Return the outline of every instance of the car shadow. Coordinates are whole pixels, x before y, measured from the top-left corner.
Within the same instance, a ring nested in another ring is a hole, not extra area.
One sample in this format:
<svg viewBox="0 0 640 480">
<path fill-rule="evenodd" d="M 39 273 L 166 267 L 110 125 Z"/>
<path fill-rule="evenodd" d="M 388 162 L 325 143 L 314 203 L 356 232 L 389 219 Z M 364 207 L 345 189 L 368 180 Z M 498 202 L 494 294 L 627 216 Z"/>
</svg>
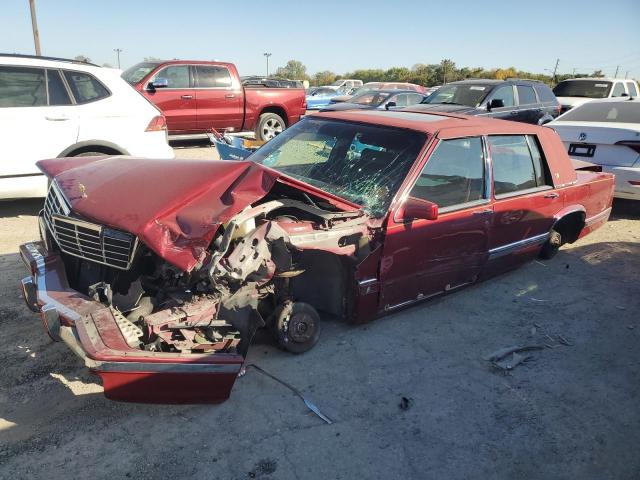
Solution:
<svg viewBox="0 0 640 480">
<path fill-rule="evenodd" d="M 612 208 L 612 212 L 610 218 L 611 221 L 620 220 L 640 220 L 640 201 L 621 199 L 614 199 Z"/>
<path fill-rule="evenodd" d="M 27 199 L 1 200 L 0 203 L 0 218 L 16 217 L 22 215 L 30 215 L 37 216 L 39 211 L 43 208 L 44 198 L 29 198 Z"/>
</svg>

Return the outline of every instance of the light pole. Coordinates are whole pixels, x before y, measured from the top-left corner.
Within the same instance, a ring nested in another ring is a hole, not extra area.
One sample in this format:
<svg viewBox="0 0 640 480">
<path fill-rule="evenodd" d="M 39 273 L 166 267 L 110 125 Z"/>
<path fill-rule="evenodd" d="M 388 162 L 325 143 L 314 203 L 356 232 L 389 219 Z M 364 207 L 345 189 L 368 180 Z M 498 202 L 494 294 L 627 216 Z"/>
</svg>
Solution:
<svg viewBox="0 0 640 480">
<path fill-rule="evenodd" d="M 269 57 L 272 56 L 272 53 L 271 53 L 266 52 L 262 54 L 266 57 L 266 75 L 268 78 L 269 74 Z"/>
<path fill-rule="evenodd" d="M 123 50 L 119 48 L 116 48 L 112 50 L 117 53 L 117 61 L 118 69 L 120 69 L 120 54 Z"/>
</svg>

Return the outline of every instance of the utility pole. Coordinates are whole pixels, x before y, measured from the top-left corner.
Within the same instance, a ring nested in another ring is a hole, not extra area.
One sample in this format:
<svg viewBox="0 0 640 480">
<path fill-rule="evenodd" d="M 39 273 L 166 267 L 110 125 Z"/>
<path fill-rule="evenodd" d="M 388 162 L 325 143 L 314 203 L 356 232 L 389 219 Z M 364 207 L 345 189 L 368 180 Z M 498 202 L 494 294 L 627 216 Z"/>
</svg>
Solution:
<svg viewBox="0 0 640 480">
<path fill-rule="evenodd" d="M 31 15 L 33 35 L 34 38 L 35 50 L 37 56 L 41 56 L 41 52 L 40 43 L 39 33 L 37 25 L 36 13 L 35 0 L 29 0 Z"/>
<path fill-rule="evenodd" d="M 123 50 L 119 48 L 115 48 L 114 51 L 117 55 L 117 61 L 118 69 L 120 69 L 120 54 Z"/>
<path fill-rule="evenodd" d="M 626 71 L 625 75 L 625 79 L 629 78 L 628 77 L 628 75 L 629 71 Z"/>
<path fill-rule="evenodd" d="M 559 57 L 556 61 L 556 63 L 553 72 L 553 76 L 552 80 L 555 84 L 556 80 L 556 75 L 559 64 Z"/>
<path fill-rule="evenodd" d="M 617 66 L 616 69 L 615 73 L 614 78 L 617 78 L 618 77 L 618 73 L 620 66 Z"/>
<path fill-rule="evenodd" d="M 444 59 L 442 63 L 443 65 L 443 85 L 446 84 L 446 62 Z"/>
<path fill-rule="evenodd" d="M 262 54 L 266 57 L 266 75 L 268 78 L 269 74 L 269 57 L 272 56 L 272 53 L 271 53 L 266 52 Z"/>
</svg>

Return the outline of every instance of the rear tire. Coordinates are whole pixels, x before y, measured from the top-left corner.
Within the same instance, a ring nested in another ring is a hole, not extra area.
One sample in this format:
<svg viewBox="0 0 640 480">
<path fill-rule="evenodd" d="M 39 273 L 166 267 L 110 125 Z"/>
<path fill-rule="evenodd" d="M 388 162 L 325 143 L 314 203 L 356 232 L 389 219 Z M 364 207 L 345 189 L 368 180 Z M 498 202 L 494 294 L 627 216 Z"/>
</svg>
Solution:
<svg viewBox="0 0 640 480">
<path fill-rule="evenodd" d="M 554 230 L 551 230 L 548 240 L 544 243 L 540 252 L 539 257 L 546 260 L 553 258 L 557 254 L 562 243 L 562 239 L 561 234 Z"/>
<path fill-rule="evenodd" d="M 277 114 L 268 112 L 261 115 L 259 118 L 258 124 L 255 131 L 256 140 L 263 141 L 269 141 L 284 130 L 286 127 L 284 120 Z"/>
<path fill-rule="evenodd" d="M 275 313 L 274 334 L 280 347 L 292 353 L 303 353 L 311 349 L 318 342 L 320 335 L 320 318 L 318 312 L 311 305 L 301 302 L 293 302 L 280 306 Z"/>
</svg>

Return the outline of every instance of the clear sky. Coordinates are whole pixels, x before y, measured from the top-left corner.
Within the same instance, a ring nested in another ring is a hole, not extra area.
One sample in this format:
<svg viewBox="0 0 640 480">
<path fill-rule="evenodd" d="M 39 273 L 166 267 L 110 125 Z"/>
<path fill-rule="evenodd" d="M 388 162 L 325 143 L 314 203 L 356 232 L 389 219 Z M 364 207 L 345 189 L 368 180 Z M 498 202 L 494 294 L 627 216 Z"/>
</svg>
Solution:
<svg viewBox="0 0 640 480">
<path fill-rule="evenodd" d="M 167 58 L 227 60 L 236 63 L 241 74 L 263 74 L 265 70 L 264 52 L 272 52 L 271 70 L 291 59 L 301 60 L 311 73 L 324 69 L 342 73 L 359 68 L 384 68 L 436 62 L 449 57 L 459 66 L 510 67 L 540 73 L 555 66 L 556 57 L 560 59 L 559 73 L 590 72 L 599 68 L 611 76 L 620 65 L 619 75 L 640 78 L 640 0 L 571 0 L 501 1 L 481 0 L 413 1 L 309 1 L 187 0 L 36 0 L 38 21 L 43 55 L 73 57 L 83 53 L 95 63 L 116 63 L 114 48 L 122 48 L 121 65 L 126 68 L 148 56 Z M 0 52 L 34 54 L 28 0 L 0 0 Z"/>
</svg>

